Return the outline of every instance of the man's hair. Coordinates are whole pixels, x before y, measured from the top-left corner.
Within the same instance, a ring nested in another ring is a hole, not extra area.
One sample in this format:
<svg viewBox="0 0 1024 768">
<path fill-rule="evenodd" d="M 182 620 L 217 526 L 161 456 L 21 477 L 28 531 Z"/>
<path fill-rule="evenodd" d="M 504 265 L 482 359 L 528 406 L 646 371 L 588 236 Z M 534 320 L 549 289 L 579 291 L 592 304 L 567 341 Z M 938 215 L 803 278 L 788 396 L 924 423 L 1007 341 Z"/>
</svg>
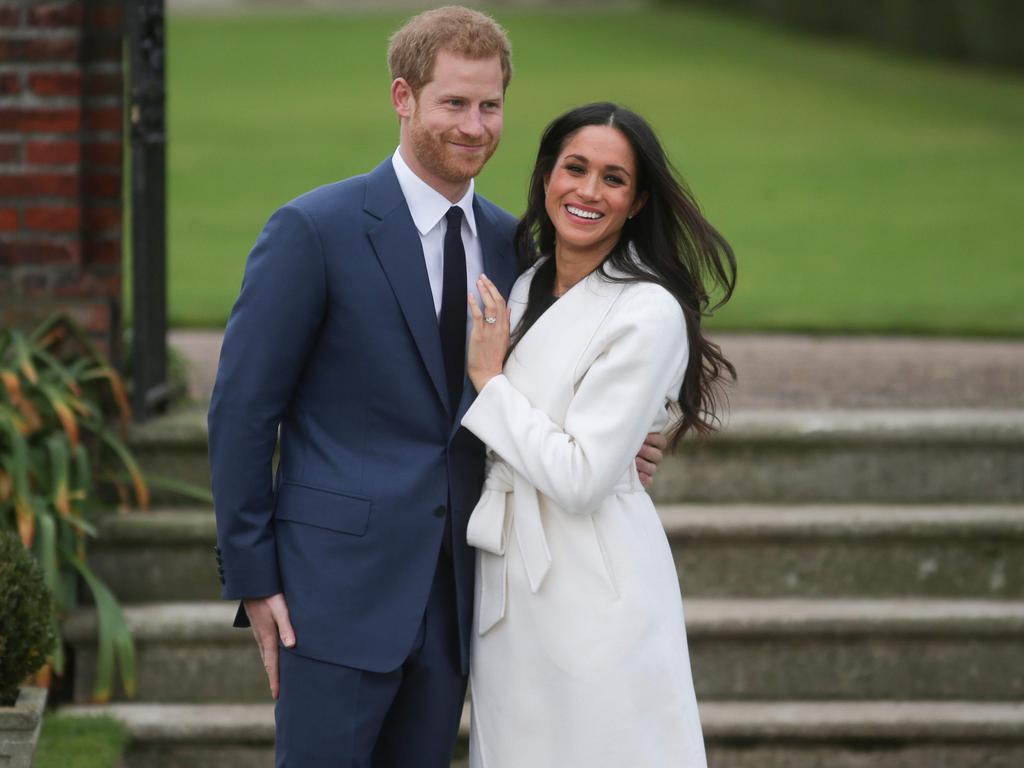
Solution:
<svg viewBox="0 0 1024 768">
<path fill-rule="evenodd" d="M 503 88 L 507 88 L 511 77 L 511 46 L 507 33 L 496 21 L 486 14 L 459 6 L 447 6 L 417 14 L 391 36 L 388 51 L 388 64 L 392 79 L 404 78 L 416 95 L 432 80 L 437 53 L 442 50 L 475 60 L 487 59 L 497 56 L 500 60 L 503 76 Z"/>
</svg>

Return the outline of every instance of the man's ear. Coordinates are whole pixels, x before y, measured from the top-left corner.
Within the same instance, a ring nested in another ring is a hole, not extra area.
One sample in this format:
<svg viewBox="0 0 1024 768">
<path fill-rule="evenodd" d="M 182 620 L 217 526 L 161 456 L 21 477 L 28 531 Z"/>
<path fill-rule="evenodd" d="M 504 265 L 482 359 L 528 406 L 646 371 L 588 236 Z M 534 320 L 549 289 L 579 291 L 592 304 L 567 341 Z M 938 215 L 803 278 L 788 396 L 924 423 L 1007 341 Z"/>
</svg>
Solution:
<svg viewBox="0 0 1024 768">
<path fill-rule="evenodd" d="M 415 98 L 412 88 L 404 78 L 396 78 L 393 82 L 391 88 L 391 100 L 396 113 L 400 119 L 411 117 L 415 109 Z"/>
<path fill-rule="evenodd" d="M 634 203 L 629 215 L 629 218 L 633 218 L 644 206 L 648 200 L 648 193 L 645 191 L 638 196 Z"/>
</svg>

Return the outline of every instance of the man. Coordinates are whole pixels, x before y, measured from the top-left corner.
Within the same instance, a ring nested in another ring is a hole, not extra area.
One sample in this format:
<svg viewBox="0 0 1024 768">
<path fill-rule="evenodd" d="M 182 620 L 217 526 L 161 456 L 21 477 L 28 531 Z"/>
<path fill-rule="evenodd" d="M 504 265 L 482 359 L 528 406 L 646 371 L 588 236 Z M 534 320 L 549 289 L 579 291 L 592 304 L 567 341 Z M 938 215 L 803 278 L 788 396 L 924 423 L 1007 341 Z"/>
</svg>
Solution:
<svg viewBox="0 0 1024 768">
<path fill-rule="evenodd" d="M 484 470 L 483 445 L 458 425 L 475 392 L 465 378 L 467 291 L 484 271 L 506 296 L 518 273 L 512 243 L 515 218 L 474 193 L 473 181 L 500 142 L 504 96 L 511 74 L 510 45 L 504 31 L 486 15 L 456 6 L 420 13 L 393 36 L 388 54 L 392 100 L 400 125 L 400 149 L 369 174 L 319 188 L 292 201 L 272 215 L 249 256 L 240 295 L 229 319 L 209 415 L 210 451 L 224 598 L 243 599 L 236 625 L 251 621 L 276 704 L 278 766 L 449 766 L 466 685 L 473 593 L 473 552 L 466 544 L 466 522 L 480 494 Z M 280 458 L 274 484 L 270 470 L 279 430 Z M 658 462 L 660 442 L 642 453 Z M 649 474 L 655 467 L 638 456 L 640 469 Z"/>
</svg>

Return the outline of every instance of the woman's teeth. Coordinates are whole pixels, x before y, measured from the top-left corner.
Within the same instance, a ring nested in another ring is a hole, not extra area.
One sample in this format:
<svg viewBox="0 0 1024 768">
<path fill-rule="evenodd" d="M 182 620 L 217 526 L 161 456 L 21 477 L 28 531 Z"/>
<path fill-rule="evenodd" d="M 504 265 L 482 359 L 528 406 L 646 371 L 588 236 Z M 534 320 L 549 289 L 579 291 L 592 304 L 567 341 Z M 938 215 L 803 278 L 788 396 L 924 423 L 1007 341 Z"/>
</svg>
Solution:
<svg viewBox="0 0 1024 768">
<path fill-rule="evenodd" d="M 587 211 L 567 204 L 566 209 L 572 214 L 579 217 L 594 220 L 604 217 L 600 212 Z"/>
</svg>

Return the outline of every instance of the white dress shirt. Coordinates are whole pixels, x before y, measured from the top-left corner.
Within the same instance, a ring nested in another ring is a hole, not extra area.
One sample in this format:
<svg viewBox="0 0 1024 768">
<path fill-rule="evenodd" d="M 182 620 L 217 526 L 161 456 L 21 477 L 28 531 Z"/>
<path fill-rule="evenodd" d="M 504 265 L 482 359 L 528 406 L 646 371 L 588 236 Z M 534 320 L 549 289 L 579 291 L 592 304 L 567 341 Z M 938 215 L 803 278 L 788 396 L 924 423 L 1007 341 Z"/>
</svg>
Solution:
<svg viewBox="0 0 1024 768">
<path fill-rule="evenodd" d="M 420 238 L 436 314 L 440 318 L 443 284 L 443 256 L 444 238 L 447 227 L 446 214 L 453 203 L 415 174 L 404 161 L 399 147 L 395 152 L 392 159 L 396 175 Z M 461 208 L 464 214 L 461 232 L 466 257 L 467 287 L 480 303 L 480 295 L 475 284 L 483 270 L 482 251 L 473 209 L 474 181 L 472 180 L 464 197 L 454 204 Z M 467 304 L 467 339 L 472 318 Z"/>
</svg>

